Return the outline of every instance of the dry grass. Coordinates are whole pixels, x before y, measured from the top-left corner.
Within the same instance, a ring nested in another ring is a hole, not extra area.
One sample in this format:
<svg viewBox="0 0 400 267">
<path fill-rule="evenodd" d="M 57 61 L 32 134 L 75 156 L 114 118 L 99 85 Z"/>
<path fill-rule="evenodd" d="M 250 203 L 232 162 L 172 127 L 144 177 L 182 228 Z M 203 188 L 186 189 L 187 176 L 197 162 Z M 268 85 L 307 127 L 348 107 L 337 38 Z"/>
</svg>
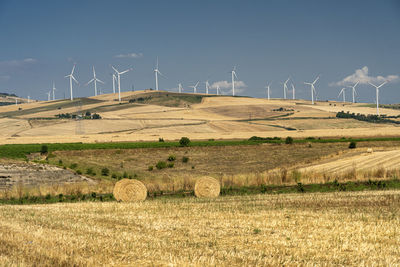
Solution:
<svg viewBox="0 0 400 267">
<path fill-rule="evenodd" d="M 281 195 L 261 195 L 246 197 L 221 197 L 212 201 L 195 199 L 161 199 L 139 203 L 85 203 L 21 206 L 0 206 L 0 262 L 7 266 L 28 266 L 37 265 L 50 266 L 125 265 L 148 266 L 215 266 L 228 265 L 239 266 L 260 265 L 400 265 L 399 255 L 400 239 L 398 232 L 400 226 L 399 191 Z"/>
</svg>

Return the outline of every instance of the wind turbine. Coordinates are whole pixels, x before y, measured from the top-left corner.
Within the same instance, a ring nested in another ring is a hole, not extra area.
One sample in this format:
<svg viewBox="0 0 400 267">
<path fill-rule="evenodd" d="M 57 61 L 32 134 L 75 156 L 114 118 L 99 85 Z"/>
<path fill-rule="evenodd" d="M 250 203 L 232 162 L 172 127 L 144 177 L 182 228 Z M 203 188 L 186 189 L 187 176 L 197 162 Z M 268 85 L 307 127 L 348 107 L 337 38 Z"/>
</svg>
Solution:
<svg viewBox="0 0 400 267">
<path fill-rule="evenodd" d="M 216 87 L 217 95 L 219 95 L 220 91 L 220 87 L 218 84 Z"/>
<path fill-rule="evenodd" d="M 355 94 L 357 94 L 355 87 L 358 85 L 359 81 L 358 80 L 356 84 L 352 86 L 348 86 L 348 87 L 353 89 L 352 90 L 353 103 L 355 103 Z"/>
<path fill-rule="evenodd" d="M 267 99 L 270 100 L 270 85 L 273 83 L 269 83 L 266 87 L 267 89 Z"/>
<path fill-rule="evenodd" d="M 19 99 L 15 98 L 15 103 L 17 107 L 18 104 L 18 100 Z"/>
<path fill-rule="evenodd" d="M 121 102 L 120 87 L 120 77 L 121 75 L 126 73 L 132 70 L 132 68 L 130 68 L 124 71 L 120 72 L 113 66 L 111 66 L 116 73 L 117 75 L 118 92 L 118 98 L 119 102 Z"/>
<path fill-rule="evenodd" d="M 236 73 L 236 66 L 234 66 L 231 72 L 232 78 L 232 95 L 235 96 L 235 76 L 236 78 L 237 79 L 238 79 Z"/>
<path fill-rule="evenodd" d="M 210 85 L 208 79 L 205 83 L 206 94 L 209 94 L 209 87 Z"/>
<path fill-rule="evenodd" d="M 295 87 L 293 83 L 291 83 L 293 97 L 293 101 L 295 98 Z"/>
<path fill-rule="evenodd" d="M 156 91 L 160 90 L 159 89 L 158 86 L 158 74 L 160 74 L 162 76 L 166 78 L 159 70 L 158 67 L 159 63 L 158 65 L 158 58 L 157 56 L 156 67 L 154 70 L 155 76 Z"/>
<path fill-rule="evenodd" d="M 113 72 L 112 77 L 113 83 L 112 81 L 113 85 L 113 92 L 115 95 L 115 88 L 116 76 Z"/>
<path fill-rule="evenodd" d="M 95 95 L 96 97 L 97 95 L 97 82 L 99 82 L 103 84 L 104 84 L 104 82 L 100 80 L 96 77 L 95 69 L 93 65 L 93 77 L 86 85 L 86 86 L 93 82 L 94 83 Z"/>
<path fill-rule="evenodd" d="M 287 83 L 290 79 L 290 77 L 288 77 L 288 78 L 283 84 L 284 86 L 283 87 L 284 99 L 288 98 L 286 97 L 286 93 L 288 90 Z"/>
<path fill-rule="evenodd" d="M 311 89 L 311 92 L 312 104 L 314 104 L 314 93 L 316 93 L 315 88 L 314 86 L 317 81 L 318 81 L 319 77 L 319 76 L 311 83 L 304 82 L 304 84 L 310 85 Z"/>
<path fill-rule="evenodd" d="M 50 100 L 51 91 L 50 91 L 46 93 L 47 95 L 47 101 L 51 101 Z"/>
<path fill-rule="evenodd" d="M 343 98 L 343 102 L 346 102 L 345 97 L 345 92 L 346 88 L 344 87 L 343 87 L 340 92 L 338 96 L 339 97 L 342 93 Z"/>
<path fill-rule="evenodd" d="M 376 101 L 377 109 L 377 113 L 378 117 L 380 115 L 379 112 L 379 88 L 383 86 L 383 85 L 387 83 L 387 81 L 384 81 L 383 83 L 378 86 L 375 85 L 369 82 L 368 83 L 374 87 L 376 88 Z"/>
<path fill-rule="evenodd" d="M 178 85 L 178 92 L 181 93 L 183 88 L 182 89 L 182 85 L 180 82 Z"/>
<path fill-rule="evenodd" d="M 69 78 L 70 84 L 70 98 L 72 102 L 73 99 L 72 83 L 72 79 L 73 80 L 78 84 L 79 84 L 78 82 L 73 75 L 76 64 L 75 66 L 75 63 L 72 69 L 71 74 L 65 76 L 65 78 Z"/>
<path fill-rule="evenodd" d="M 197 91 L 197 87 L 199 83 L 198 81 L 196 84 L 196 85 L 192 86 L 188 86 L 193 88 L 193 93 L 196 93 Z"/>
<path fill-rule="evenodd" d="M 52 90 L 53 96 L 53 100 L 55 100 L 55 93 L 56 89 L 55 84 L 53 81 L 53 86 Z"/>
<path fill-rule="evenodd" d="M 30 103 L 30 96 L 28 94 L 28 103 Z"/>
</svg>

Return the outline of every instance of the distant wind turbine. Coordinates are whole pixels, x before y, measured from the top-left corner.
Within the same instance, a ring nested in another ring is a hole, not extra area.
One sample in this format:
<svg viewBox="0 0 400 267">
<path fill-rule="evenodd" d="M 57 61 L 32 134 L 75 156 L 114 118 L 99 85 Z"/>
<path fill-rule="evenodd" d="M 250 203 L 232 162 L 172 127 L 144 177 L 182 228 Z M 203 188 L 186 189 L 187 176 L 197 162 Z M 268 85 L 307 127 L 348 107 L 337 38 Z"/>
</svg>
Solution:
<svg viewBox="0 0 400 267">
<path fill-rule="evenodd" d="M 178 92 L 181 93 L 182 93 L 182 88 L 183 90 L 182 85 L 180 82 L 178 85 Z"/>
<path fill-rule="evenodd" d="M 209 94 L 209 87 L 210 85 L 208 79 L 205 83 L 206 94 Z"/>
<path fill-rule="evenodd" d="M 270 100 L 270 87 L 272 83 L 270 83 L 266 86 L 267 90 L 267 99 Z"/>
<path fill-rule="evenodd" d="M 374 87 L 376 88 L 376 99 L 377 111 L 377 115 L 380 115 L 379 110 L 379 88 L 383 86 L 383 85 L 387 83 L 387 81 L 384 81 L 383 83 L 378 86 L 375 85 L 369 82 L 368 83 Z"/>
<path fill-rule="evenodd" d="M 295 97 L 295 87 L 293 83 L 291 83 L 293 97 L 292 97 L 294 101 Z"/>
<path fill-rule="evenodd" d="M 290 79 L 290 77 L 288 77 L 288 78 L 283 84 L 283 89 L 284 99 L 288 98 L 287 97 L 286 94 L 288 90 L 287 84 Z"/>
<path fill-rule="evenodd" d="M 73 80 L 78 84 L 79 84 L 78 82 L 73 75 L 75 68 L 76 64 L 75 66 L 75 63 L 72 69 L 71 74 L 65 76 L 65 78 L 69 78 L 70 84 L 70 98 L 72 102 L 73 99 L 73 95 L 72 84 L 72 80 Z"/>
<path fill-rule="evenodd" d="M 218 84 L 216 87 L 216 92 L 218 96 L 220 93 L 220 87 Z"/>
<path fill-rule="evenodd" d="M 95 69 L 93 65 L 93 77 L 86 85 L 86 86 L 93 82 L 94 83 L 95 95 L 96 97 L 97 95 L 97 82 L 99 82 L 103 84 L 104 84 L 104 82 L 100 80 L 96 77 Z"/>
<path fill-rule="evenodd" d="M 197 85 L 192 86 L 188 86 L 192 88 L 193 88 L 193 93 L 197 93 L 197 87 L 199 83 L 198 81 L 196 84 Z"/>
<path fill-rule="evenodd" d="M 121 98 L 120 91 L 121 93 L 120 82 L 120 77 L 121 75 L 126 73 L 134 69 L 130 68 L 124 71 L 120 72 L 113 66 L 111 66 L 116 73 L 117 75 L 118 92 L 118 98 L 119 102 L 121 102 Z"/>
<path fill-rule="evenodd" d="M 51 91 L 50 91 L 46 93 L 47 95 L 47 101 L 51 101 L 50 100 Z"/>
<path fill-rule="evenodd" d="M 311 94 L 312 104 L 314 104 L 314 93 L 316 93 L 315 86 L 314 88 L 315 83 L 319 80 L 319 76 L 311 83 L 304 82 L 304 84 L 310 85 L 311 90 Z"/>
<path fill-rule="evenodd" d="M 353 103 L 355 103 L 355 96 L 357 93 L 355 87 L 356 89 L 356 87 L 359 83 L 359 82 L 358 80 L 356 84 L 352 86 L 348 86 L 348 87 L 353 89 L 352 90 Z"/>
<path fill-rule="evenodd" d="M 155 79 L 156 91 L 160 90 L 159 89 L 158 78 L 158 74 L 159 74 L 165 78 L 166 78 L 159 70 L 158 65 L 159 65 L 158 61 L 158 57 L 157 56 L 156 67 L 154 70 L 155 75 Z"/>
<path fill-rule="evenodd" d="M 345 97 L 345 92 L 346 88 L 344 86 L 339 93 L 338 97 L 340 97 L 341 93 L 343 97 L 343 102 L 346 102 Z"/>
<path fill-rule="evenodd" d="M 54 81 L 53 83 L 52 93 L 53 95 L 53 100 L 55 100 L 55 93 L 56 89 Z"/>
<path fill-rule="evenodd" d="M 115 88 L 116 76 L 113 72 L 112 76 L 113 90 L 113 94 L 115 94 Z"/>
<path fill-rule="evenodd" d="M 231 76 L 232 80 L 232 95 L 235 96 L 235 78 L 238 79 L 236 73 L 236 66 L 234 66 L 231 72 L 232 78 Z"/>
</svg>

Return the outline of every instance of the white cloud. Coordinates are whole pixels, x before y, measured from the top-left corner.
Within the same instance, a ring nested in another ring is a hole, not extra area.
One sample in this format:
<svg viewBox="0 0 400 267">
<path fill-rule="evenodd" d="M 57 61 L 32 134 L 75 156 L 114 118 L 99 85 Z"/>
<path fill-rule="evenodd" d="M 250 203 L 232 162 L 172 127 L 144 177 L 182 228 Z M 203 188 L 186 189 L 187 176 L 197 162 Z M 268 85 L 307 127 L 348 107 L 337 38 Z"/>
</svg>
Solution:
<svg viewBox="0 0 400 267">
<path fill-rule="evenodd" d="M 24 66 L 30 64 L 36 63 L 37 61 L 36 59 L 30 58 L 24 58 L 26 59 L 18 60 L 0 61 L 0 68 L 14 68 Z"/>
<path fill-rule="evenodd" d="M 116 58 L 138 58 L 143 57 L 143 54 L 141 53 L 130 53 L 126 54 L 120 54 L 113 56 Z"/>
<path fill-rule="evenodd" d="M 224 93 L 232 93 L 232 82 L 229 82 L 225 80 L 222 81 L 219 81 L 212 83 L 210 87 L 212 89 L 216 89 L 218 85 Z M 235 81 L 235 94 L 243 92 L 247 86 L 243 81 Z"/>
<path fill-rule="evenodd" d="M 368 75 L 369 70 L 367 66 L 362 67 L 364 68 L 358 69 L 352 74 L 346 77 L 342 80 L 338 82 L 332 83 L 331 82 L 330 86 L 345 86 L 355 84 L 357 81 L 361 84 L 368 84 L 368 82 L 373 83 L 380 83 L 385 81 L 392 82 L 396 82 L 400 80 L 400 79 L 399 75 L 389 75 L 385 77 L 383 76 L 376 76 L 376 77 Z"/>
</svg>

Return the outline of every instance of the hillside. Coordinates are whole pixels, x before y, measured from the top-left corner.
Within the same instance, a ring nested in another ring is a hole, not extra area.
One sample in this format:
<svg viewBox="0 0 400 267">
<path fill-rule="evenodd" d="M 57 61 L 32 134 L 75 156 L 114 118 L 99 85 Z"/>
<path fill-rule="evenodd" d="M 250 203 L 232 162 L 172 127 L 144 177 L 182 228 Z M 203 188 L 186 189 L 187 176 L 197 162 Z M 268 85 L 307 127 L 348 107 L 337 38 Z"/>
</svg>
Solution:
<svg viewBox="0 0 400 267">
<path fill-rule="evenodd" d="M 195 139 L 241 139 L 253 136 L 305 137 L 378 136 L 395 136 L 399 134 L 399 126 L 392 123 L 379 124 L 351 119 L 336 118 L 336 113 L 340 111 L 365 114 L 375 114 L 375 108 L 364 104 L 357 104 L 333 102 L 317 102 L 315 106 L 305 100 L 259 99 L 255 98 L 208 95 L 145 90 L 146 91 L 126 92 L 121 93 L 122 102 L 118 103 L 116 94 L 109 94 L 86 98 L 78 98 L 73 101 L 62 100 L 27 103 L 0 107 L 0 143 L 30 143 L 53 142 L 91 142 L 157 140 L 161 138 L 168 140 L 176 140 L 183 136 Z M 76 120 L 75 116 L 85 115 L 87 112 L 100 114 L 101 120 Z M 390 116 L 400 116 L 400 110 L 391 108 L 382 108 L 381 113 Z M 70 114 L 72 119 L 57 119 L 58 114 Z"/>
</svg>

